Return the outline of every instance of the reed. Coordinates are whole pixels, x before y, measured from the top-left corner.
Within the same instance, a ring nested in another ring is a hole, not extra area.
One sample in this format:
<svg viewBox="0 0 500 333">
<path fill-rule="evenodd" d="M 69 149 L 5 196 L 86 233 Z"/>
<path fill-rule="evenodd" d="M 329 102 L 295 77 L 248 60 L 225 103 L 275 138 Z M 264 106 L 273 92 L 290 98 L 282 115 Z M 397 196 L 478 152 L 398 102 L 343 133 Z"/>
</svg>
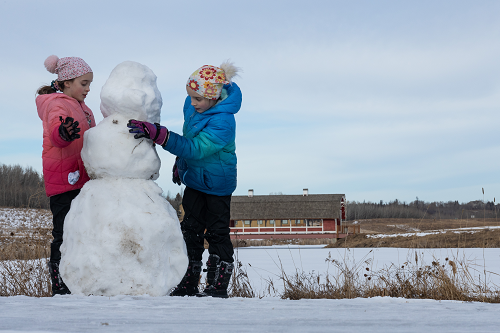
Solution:
<svg viewBox="0 0 500 333">
<path fill-rule="evenodd" d="M 33 229 L 13 232 L 4 237 L 0 238 L 2 245 L 0 252 L 0 296 L 10 296 L 23 295 L 37 297 L 44 297 L 51 296 L 51 286 L 47 264 L 50 248 L 49 249 L 50 240 L 46 229 L 37 227 Z"/>
<path fill-rule="evenodd" d="M 51 286 L 47 264 L 48 259 L 34 259 L 30 260 L 4 260 L 0 261 L 0 296 L 13 296 L 22 295 L 34 297 L 47 297 L 51 296 Z"/>
<path fill-rule="evenodd" d="M 392 265 L 376 271 L 370 270 L 370 260 L 363 260 L 359 262 L 350 261 L 347 257 L 340 261 L 330 258 L 325 259 L 333 266 L 335 274 L 328 274 L 324 277 L 317 273 L 296 272 L 293 276 L 289 276 L 283 271 L 281 277 L 284 282 L 284 290 L 280 297 L 294 300 L 306 298 L 311 299 L 317 298 L 336 299 L 353 298 L 360 297 L 365 298 L 381 296 L 402 298 L 468 301 L 495 303 L 500 303 L 500 291 L 496 286 L 490 287 L 483 281 L 473 278 L 471 266 L 465 259 L 459 260 L 446 258 L 444 264 L 435 259 L 429 264 L 424 263 L 416 250 L 413 259 L 410 259 L 401 266 Z"/>
<path fill-rule="evenodd" d="M 233 269 L 232 282 L 228 290 L 229 297 L 236 297 L 253 298 L 257 296 L 254 292 L 247 274 L 246 270 L 240 261 L 236 261 L 234 271 Z"/>
</svg>

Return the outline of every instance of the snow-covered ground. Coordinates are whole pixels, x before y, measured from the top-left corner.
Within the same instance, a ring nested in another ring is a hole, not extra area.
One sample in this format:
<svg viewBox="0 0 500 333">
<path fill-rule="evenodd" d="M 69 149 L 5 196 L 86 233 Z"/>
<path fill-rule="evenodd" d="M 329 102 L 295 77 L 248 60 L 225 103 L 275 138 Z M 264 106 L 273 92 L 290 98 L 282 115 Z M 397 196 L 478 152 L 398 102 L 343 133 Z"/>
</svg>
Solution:
<svg viewBox="0 0 500 333">
<path fill-rule="evenodd" d="M 149 332 L 210 332 L 220 330 L 235 332 L 462 332 L 497 332 L 500 325 L 500 304 L 469 303 L 465 302 L 384 298 L 332 300 L 306 300 L 292 301 L 270 296 L 250 299 L 236 298 L 229 299 L 154 297 L 146 296 L 88 297 L 68 295 L 51 298 L 32 298 L 21 296 L 0 298 L 0 331 L 33 332 L 85 332 L 89 331 L 128 332 L 144 331 Z M 276 287 L 280 289 L 279 277 L 282 270 L 289 274 L 298 271 L 334 274 L 333 267 L 324 260 L 330 255 L 332 259 L 360 262 L 368 261 L 371 269 L 379 269 L 392 264 L 399 265 L 414 257 L 414 250 L 393 248 L 361 249 L 327 249 L 322 246 L 274 246 L 264 247 L 239 248 L 236 253 L 237 259 L 243 263 L 255 292 L 263 294 L 268 280 L 273 280 Z M 488 270 L 487 279 L 492 284 L 500 284 L 500 252 L 496 249 L 419 249 L 419 257 L 429 263 L 436 259 L 443 261 L 447 256 L 451 260 L 468 260 L 469 264 L 476 265 L 474 274 L 484 280 L 484 272 Z"/>
<path fill-rule="evenodd" d="M 52 298 L 38 299 L 20 296 L 0 299 L 0 330 L 10 332 L 211 332 L 417 332 L 498 332 L 500 304 L 467 303 L 451 301 L 413 300 L 386 298 L 339 300 L 306 300 L 292 301 L 275 298 L 255 299 L 234 298 L 230 299 L 151 297 L 144 296 L 94 297 L 63 296 Z"/>
<path fill-rule="evenodd" d="M 425 236 L 435 234 L 443 234 L 448 232 L 459 233 L 472 233 L 479 232 L 485 230 L 489 230 L 500 229 L 500 226 L 488 226 L 484 227 L 469 227 L 450 229 L 433 230 L 427 231 L 422 232 L 417 229 L 412 230 L 413 232 L 404 233 L 388 234 L 368 234 L 367 237 L 372 238 L 378 238 L 395 237 L 404 236 L 402 237 L 417 236 Z M 409 228 L 412 229 L 414 228 Z"/>
<path fill-rule="evenodd" d="M 24 228 L 28 229 L 38 227 L 48 228 L 52 228 L 52 215 L 50 210 L 27 209 L 13 208 L 0 208 L 0 230 L 4 231 L 14 229 L 20 228 Z"/>
</svg>

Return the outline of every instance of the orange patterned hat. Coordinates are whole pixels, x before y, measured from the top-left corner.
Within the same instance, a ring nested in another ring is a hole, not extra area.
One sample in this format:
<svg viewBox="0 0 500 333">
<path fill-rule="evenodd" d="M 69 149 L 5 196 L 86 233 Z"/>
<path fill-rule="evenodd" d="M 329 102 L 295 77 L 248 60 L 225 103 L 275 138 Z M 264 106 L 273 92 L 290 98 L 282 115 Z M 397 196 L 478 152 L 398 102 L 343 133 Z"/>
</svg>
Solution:
<svg viewBox="0 0 500 333">
<path fill-rule="evenodd" d="M 224 70 L 218 67 L 213 66 L 209 65 L 204 65 L 195 71 L 188 79 L 187 86 L 200 95 L 208 99 L 215 100 L 219 98 L 224 84 L 228 84 L 230 83 L 227 79 Z"/>
</svg>

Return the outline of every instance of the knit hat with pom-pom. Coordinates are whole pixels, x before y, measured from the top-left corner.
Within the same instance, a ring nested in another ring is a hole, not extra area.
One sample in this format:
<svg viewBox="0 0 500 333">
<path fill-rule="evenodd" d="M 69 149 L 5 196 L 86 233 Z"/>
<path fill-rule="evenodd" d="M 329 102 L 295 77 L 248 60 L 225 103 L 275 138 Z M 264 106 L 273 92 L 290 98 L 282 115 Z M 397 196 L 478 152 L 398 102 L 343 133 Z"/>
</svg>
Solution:
<svg viewBox="0 0 500 333">
<path fill-rule="evenodd" d="M 46 68 L 49 72 L 54 74 L 58 74 L 57 81 L 61 82 L 62 81 L 73 79 L 93 71 L 92 70 L 89 65 L 82 59 L 78 57 L 66 57 L 59 59 L 56 55 L 51 55 L 45 60 L 44 64 Z"/>
<path fill-rule="evenodd" d="M 205 65 L 196 70 L 188 79 L 187 86 L 189 87 L 199 95 L 212 100 L 217 100 L 220 96 L 222 91 L 223 85 L 231 83 L 233 77 L 237 76 L 237 74 L 241 70 L 228 61 L 226 61 L 219 67 L 209 65 Z"/>
</svg>

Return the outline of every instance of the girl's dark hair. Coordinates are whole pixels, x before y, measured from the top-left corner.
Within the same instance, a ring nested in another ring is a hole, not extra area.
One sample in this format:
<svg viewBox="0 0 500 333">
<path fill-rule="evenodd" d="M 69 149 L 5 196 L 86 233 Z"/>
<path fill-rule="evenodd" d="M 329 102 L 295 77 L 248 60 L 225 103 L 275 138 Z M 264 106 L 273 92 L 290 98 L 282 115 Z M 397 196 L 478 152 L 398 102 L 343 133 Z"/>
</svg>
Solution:
<svg viewBox="0 0 500 333">
<path fill-rule="evenodd" d="M 58 92 L 49 85 L 48 85 L 40 87 L 37 91 L 37 94 L 39 95 L 55 93 Z M 57 84 L 61 92 L 62 91 L 64 90 L 64 82 L 70 82 L 74 81 L 74 77 L 73 79 L 62 81 L 57 81 Z"/>
</svg>

